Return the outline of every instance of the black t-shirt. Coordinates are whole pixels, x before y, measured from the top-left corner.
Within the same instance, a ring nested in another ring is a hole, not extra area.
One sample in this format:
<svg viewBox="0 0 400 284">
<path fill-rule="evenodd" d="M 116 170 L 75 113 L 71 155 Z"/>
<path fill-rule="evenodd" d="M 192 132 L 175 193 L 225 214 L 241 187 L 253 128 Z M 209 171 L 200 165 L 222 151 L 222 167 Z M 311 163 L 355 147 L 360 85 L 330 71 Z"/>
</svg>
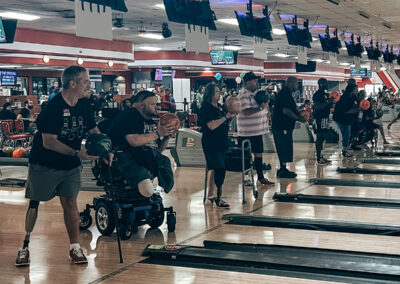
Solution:
<svg viewBox="0 0 400 284">
<path fill-rule="evenodd" d="M 362 118 L 364 122 L 369 122 L 373 120 L 375 116 L 375 113 L 373 109 L 371 108 L 368 109 L 364 111 L 363 112 L 363 116 Z"/>
<path fill-rule="evenodd" d="M 23 108 L 20 112 L 20 113 L 23 119 L 24 118 L 30 118 L 31 116 L 29 109 L 25 108 Z M 29 120 L 23 120 L 24 124 L 24 129 L 27 129 L 29 126 L 29 122 L 30 124 Z"/>
<path fill-rule="evenodd" d="M 0 120 L 15 120 L 17 116 L 16 115 L 12 110 L 3 110 L 1 111 L 0 112 Z"/>
<path fill-rule="evenodd" d="M 275 96 L 274 107 L 272 117 L 272 129 L 277 130 L 293 130 L 295 125 L 296 121 L 289 117 L 283 114 L 283 108 L 290 109 L 293 113 L 298 114 L 297 106 L 293 98 L 292 93 L 289 88 L 285 87 Z"/>
<path fill-rule="evenodd" d="M 321 89 L 320 89 L 313 95 L 314 109 L 313 114 L 315 119 L 319 120 L 320 119 L 329 118 L 331 104 L 330 104 L 323 108 L 318 110 L 315 108 L 315 104 L 324 104 L 328 102 L 328 93 Z"/>
<path fill-rule="evenodd" d="M 347 114 L 346 112 L 353 108 L 358 106 L 357 98 L 350 95 L 342 95 L 339 101 L 336 103 L 333 115 L 333 120 L 340 123 L 348 125 L 353 123 L 354 119 L 359 114 Z"/>
<path fill-rule="evenodd" d="M 88 99 L 84 98 L 79 100 L 75 106 L 71 107 L 65 102 L 61 94 L 57 94 L 48 104 L 44 111 L 41 112 L 37 119 L 37 125 L 38 131 L 34 138 L 29 160 L 30 163 L 43 165 L 49 168 L 60 170 L 69 170 L 81 165 L 79 157 L 66 155 L 50 150 L 44 148 L 43 145 L 42 133 L 57 135 L 57 139 L 62 143 L 78 151 L 81 149 L 81 142 L 86 132 L 96 127 L 96 125 L 91 107 Z"/>
<path fill-rule="evenodd" d="M 153 120 L 146 120 L 139 112 L 136 108 L 130 108 L 122 112 L 114 121 L 110 127 L 107 132 L 108 136 L 112 139 L 113 147 L 117 147 L 121 149 L 126 149 L 130 151 L 134 156 L 136 158 L 140 160 L 145 158 L 149 152 L 152 156 L 152 151 L 148 150 L 158 150 L 160 141 L 159 139 L 153 141 L 149 143 L 142 146 L 136 147 L 130 146 L 125 137 L 126 135 L 131 134 L 145 134 L 155 132 L 157 128 L 157 123 Z"/>
<path fill-rule="evenodd" d="M 203 133 L 202 140 L 202 145 L 205 152 L 212 153 L 216 153 L 225 152 L 228 147 L 228 135 L 229 125 L 228 121 L 226 121 L 214 130 L 210 130 L 207 125 L 208 122 L 219 119 L 225 116 L 226 113 L 223 108 L 220 104 L 216 107 L 210 103 L 204 102 L 200 109 L 200 117 L 202 133 Z"/>
</svg>

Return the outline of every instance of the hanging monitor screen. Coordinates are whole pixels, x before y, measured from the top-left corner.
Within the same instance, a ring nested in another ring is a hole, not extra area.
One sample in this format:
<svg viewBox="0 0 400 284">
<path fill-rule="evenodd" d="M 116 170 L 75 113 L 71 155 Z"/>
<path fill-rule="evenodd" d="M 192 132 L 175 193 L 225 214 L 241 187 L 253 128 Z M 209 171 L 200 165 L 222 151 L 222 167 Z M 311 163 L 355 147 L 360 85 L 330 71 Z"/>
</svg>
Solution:
<svg viewBox="0 0 400 284">
<path fill-rule="evenodd" d="M 236 64 L 237 62 L 237 55 L 238 53 L 231 50 L 214 50 L 210 51 L 210 56 L 212 65 L 229 65 Z"/>
<path fill-rule="evenodd" d="M 12 86 L 16 85 L 17 79 L 17 71 L 5 70 L 1 70 L 0 73 L 0 85 L 3 86 Z"/>
<path fill-rule="evenodd" d="M 0 43 L 2 43 L 6 42 L 6 38 L 2 19 L 0 16 Z"/>
<path fill-rule="evenodd" d="M 17 25 L 17 20 L 11 19 L 9 19 L 5 20 L 0 17 L 0 43 L 13 43 L 14 41 L 15 34 Z"/>
<path fill-rule="evenodd" d="M 163 79 L 163 70 L 161 69 L 156 69 L 155 72 L 155 76 L 154 80 L 157 81 L 162 81 Z"/>
</svg>

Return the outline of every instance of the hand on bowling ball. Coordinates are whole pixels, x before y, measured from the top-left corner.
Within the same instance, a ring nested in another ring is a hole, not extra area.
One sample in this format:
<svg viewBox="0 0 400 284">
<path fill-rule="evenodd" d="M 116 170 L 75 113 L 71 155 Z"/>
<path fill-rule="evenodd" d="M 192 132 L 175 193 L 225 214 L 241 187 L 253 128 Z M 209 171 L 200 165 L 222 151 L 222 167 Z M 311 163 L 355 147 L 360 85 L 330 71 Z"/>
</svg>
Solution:
<svg viewBox="0 0 400 284">
<path fill-rule="evenodd" d="M 170 136 L 170 135 L 174 134 L 175 130 L 173 126 L 174 125 L 169 124 L 165 124 L 163 125 L 159 122 L 157 126 L 157 130 L 162 137 L 166 136 Z"/>
</svg>

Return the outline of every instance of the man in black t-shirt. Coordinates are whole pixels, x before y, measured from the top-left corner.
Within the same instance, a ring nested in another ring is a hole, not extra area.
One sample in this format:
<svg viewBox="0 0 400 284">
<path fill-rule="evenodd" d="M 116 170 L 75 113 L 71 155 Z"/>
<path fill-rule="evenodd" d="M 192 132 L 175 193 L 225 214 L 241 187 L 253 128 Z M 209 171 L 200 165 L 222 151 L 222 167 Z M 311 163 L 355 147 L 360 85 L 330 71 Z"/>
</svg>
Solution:
<svg viewBox="0 0 400 284">
<path fill-rule="evenodd" d="M 169 124 L 163 125 L 155 123 L 154 118 L 158 117 L 157 106 L 157 98 L 154 93 L 147 91 L 141 91 L 136 96 L 135 103 L 135 107 L 126 110 L 118 116 L 110 127 L 107 132 L 113 143 L 113 146 L 123 150 L 123 154 L 118 157 L 119 161 L 118 165 L 121 173 L 128 181 L 131 186 L 137 186 L 140 194 L 146 197 L 152 196 L 154 192 L 154 187 L 151 181 L 152 177 L 158 174 L 158 165 L 160 161 L 166 161 L 163 168 L 167 167 L 167 176 L 172 174 L 169 159 L 160 153 L 167 147 L 169 137 L 174 133 L 174 127 Z M 168 182 L 167 189 L 158 175 L 159 180 L 159 184 L 167 193 L 173 185 L 173 180 Z"/>
<path fill-rule="evenodd" d="M 314 129 L 317 137 L 316 142 L 316 147 L 317 163 L 320 165 L 326 165 L 331 163 L 331 161 L 323 157 L 321 153 L 323 149 L 323 145 L 326 138 L 325 136 L 329 126 L 329 120 L 330 110 L 334 99 L 331 99 L 326 91 L 328 88 L 328 81 L 324 78 L 319 78 L 318 83 L 319 88 L 313 96 L 314 110 Z"/>
<path fill-rule="evenodd" d="M 31 115 L 30 110 L 33 109 L 33 102 L 31 101 L 26 100 L 24 103 L 24 107 L 20 112 L 17 117 L 17 120 L 23 121 L 24 125 L 24 131 L 27 132 L 33 133 L 34 131 L 30 126 L 30 122 L 33 122 L 34 120 Z"/>
<path fill-rule="evenodd" d="M 277 177 L 282 178 L 294 178 L 298 175 L 286 168 L 286 163 L 293 162 L 293 132 L 296 120 L 306 122 L 303 118 L 299 116 L 298 110 L 292 94 L 298 87 L 297 77 L 289 77 L 286 82 L 286 86 L 276 95 L 273 114 L 272 117 L 272 131 L 277 152 L 280 162 L 280 168 L 277 172 Z"/>
<path fill-rule="evenodd" d="M 87 98 L 90 93 L 90 84 L 88 72 L 85 68 L 78 66 L 70 66 L 63 71 L 62 79 L 64 88 L 62 92 L 58 94 L 50 101 L 45 110 L 41 112 L 37 120 L 38 131 L 34 138 L 30 156 L 26 192 L 26 198 L 30 199 L 29 207 L 26 216 L 25 229 L 26 233 L 22 249 L 19 250 L 15 266 L 27 266 L 30 262 L 28 246 L 31 233 L 37 220 L 39 201 L 47 201 L 59 195 L 64 214 L 64 219 L 70 242 L 70 258 L 75 264 L 86 263 L 87 260 L 78 242 L 79 228 L 79 214 L 77 206 L 77 197 L 80 188 L 81 170 L 81 159 L 94 160 L 99 157 L 88 155 L 87 150 L 81 148 L 82 139 L 86 133 L 99 133 L 95 123 L 93 114 Z M 108 159 L 112 160 L 112 154 Z"/>
</svg>

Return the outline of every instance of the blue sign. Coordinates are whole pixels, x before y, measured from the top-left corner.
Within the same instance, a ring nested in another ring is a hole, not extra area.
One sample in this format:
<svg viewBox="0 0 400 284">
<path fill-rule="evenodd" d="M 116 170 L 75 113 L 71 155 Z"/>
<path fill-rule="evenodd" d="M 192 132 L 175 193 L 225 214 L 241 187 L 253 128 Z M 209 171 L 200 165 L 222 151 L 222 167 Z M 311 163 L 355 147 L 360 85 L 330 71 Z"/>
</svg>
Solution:
<svg viewBox="0 0 400 284">
<path fill-rule="evenodd" d="M 12 86 L 16 85 L 17 79 L 17 71 L 5 70 L 1 70 L 0 73 L 0 85 L 3 86 Z"/>
</svg>

